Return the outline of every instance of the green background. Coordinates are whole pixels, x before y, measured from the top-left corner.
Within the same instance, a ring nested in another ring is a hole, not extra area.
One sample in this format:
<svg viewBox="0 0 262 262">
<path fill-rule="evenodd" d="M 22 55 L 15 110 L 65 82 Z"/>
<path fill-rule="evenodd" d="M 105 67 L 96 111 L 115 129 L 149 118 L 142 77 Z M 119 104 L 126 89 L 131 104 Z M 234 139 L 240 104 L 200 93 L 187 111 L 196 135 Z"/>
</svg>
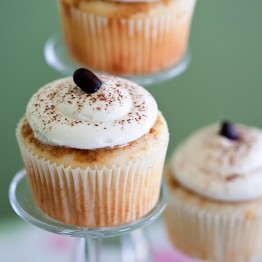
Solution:
<svg viewBox="0 0 262 262">
<path fill-rule="evenodd" d="M 262 81 L 262 0 L 257 0 L 199 0 L 197 3 L 190 38 L 190 49 L 192 53 L 192 61 L 187 71 L 183 74 L 176 78 L 158 85 L 147 87 L 157 99 L 160 108 L 168 122 L 171 136 L 168 154 L 168 158 L 177 143 L 196 129 L 209 123 L 226 119 L 251 125 L 262 127 L 261 109 L 262 91 L 261 85 Z M 0 177 L 0 217 L 15 216 L 9 205 L 8 196 L 9 183 L 16 172 L 22 168 L 22 163 L 15 138 L 15 130 L 17 122 L 24 112 L 28 100 L 33 93 L 45 83 L 63 76 L 49 67 L 44 60 L 43 51 L 46 40 L 52 35 L 60 31 L 60 24 L 56 0 L 1 0 L 0 17 L 0 62 L 1 66 L 0 81 L 1 92 L 0 97 L 1 130 L 0 149 L 1 172 Z"/>
</svg>

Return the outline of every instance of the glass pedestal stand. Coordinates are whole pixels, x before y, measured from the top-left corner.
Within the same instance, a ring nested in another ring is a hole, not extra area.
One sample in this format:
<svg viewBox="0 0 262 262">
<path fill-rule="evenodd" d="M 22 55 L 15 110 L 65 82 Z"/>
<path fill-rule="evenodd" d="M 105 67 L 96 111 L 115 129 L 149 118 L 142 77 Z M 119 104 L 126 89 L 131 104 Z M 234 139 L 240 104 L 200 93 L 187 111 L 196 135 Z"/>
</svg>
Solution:
<svg viewBox="0 0 262 262">
<path fill-rule="evenodd" d="M 73 72 L 78 68 L 82 66 L 78 64 L 71 59 L 66 48 L 63 40 L 61 36 L 57 34 L 50 37 L 47 41 L 44 48 L 44 56 L 47 63 L 50 67 L 61 73 L 66 76 L 69 75 L 73 75 Z M 126 78 L 139 84 L 143 86 L 159 83 L 175 77 L 179 75 L 185 71 L 189 65 L 191 60 L 191 56 L 189 50 L 184 58 L 177 64 L 172 67 L 157 73 L 145 75 L 136 75 L 132 76 L 126 75 L 122 75 L 122 77 Z"/>
<path fill-rule="evenodd" d="M 10 202 L 15 212 L 24 220 L 44 230 L 54 233 L 67 236 L 71 236 L 76 238 L 76 245 L 74 257 L 74 262 L 101 262 L 102 252 L 103 252 L 102 241 L 107 238 L 121 236 L 121 256 L 123 262 L 150 262 L 154 261 L 151 250 L 140 229 L 154 222 L 162 213 L 166 207 L 167 199 L 167 188 L 163 183 L 161 186 L 161 190 L 159 199 L 153 210 L 145 216 L 140 219 L 130 223 L 122 225 L 102 228 L 91 228 L 79 227 L 65 224 L 50 218 L 44 214 L 38 209 L 33 200 L 27 178 L 25 170 L 22 170 L 15 175 L 10 185 L 9 192 L 9 196 Z"/>
</svg>

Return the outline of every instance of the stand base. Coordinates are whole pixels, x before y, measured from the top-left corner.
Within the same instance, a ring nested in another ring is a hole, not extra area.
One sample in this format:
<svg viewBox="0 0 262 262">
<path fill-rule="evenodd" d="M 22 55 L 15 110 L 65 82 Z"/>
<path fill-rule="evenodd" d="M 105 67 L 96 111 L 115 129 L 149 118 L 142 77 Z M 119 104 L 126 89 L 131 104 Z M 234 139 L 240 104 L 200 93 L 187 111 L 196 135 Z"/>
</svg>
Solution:
<svg viewBox="0 0 262 262">
<path fill-rule="evenodd" d="M 62 38 L 60 35 L 52 35 L 47 41 L 44 48 L 44 56 L 46 61 L 49 66 L 64 75 L 72 75 L 75 70 L 81 66 L 74 61 L 69 55 Z M 170 79 L 175 77 L 181 74 L 186 70 L 189 65 L 191 60 L 191 56 L 189 50 L 184 58 L 181 61 L 181 62 L 172 67 L 157 73 L 145 75 L 135 75 L 131 76 L 127 75 L 121 75 L 124 77 L 139 84 L 144 86 L 152 84 L 156 84 Z"/>
</svg>

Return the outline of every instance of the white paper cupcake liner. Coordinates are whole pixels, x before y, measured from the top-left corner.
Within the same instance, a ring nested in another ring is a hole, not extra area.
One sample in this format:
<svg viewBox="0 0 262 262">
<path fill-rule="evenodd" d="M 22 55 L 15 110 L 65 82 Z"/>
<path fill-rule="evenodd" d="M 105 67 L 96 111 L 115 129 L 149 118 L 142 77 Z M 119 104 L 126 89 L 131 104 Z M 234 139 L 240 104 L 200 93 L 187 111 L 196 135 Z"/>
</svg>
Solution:
<svg viewBox="0 0 262 262">
<path fill-rule="evenodd" d="M 176 192 L 169 201 L 165 215 L 169 237 L 176 247 L 189 255 L 206 261 L 227 262 L 240 262 L 255 261 L 262 258 L 262 216 L 250 217 L 246 214 L 237 211 L 237 208 L 230 211 L 222 208 L 209 208 L 203 202 L 202 206 L 198 201 L 188 203 L 186 198 L 180 197 L 176 197 Z"/>
<path fill-rule="evenodd" d="M 22 145 L 20 145 L 31 187 L 33 196 L 40 209 L 46 214 L 53 218 L 66 223 L 81 226 L 86 226 L 91 227 L 116 225 L 129 222 L 141 217 L 150 211 L 154 206 L 158 200 L 162 175 L 162 171 L 165 158 L 166 146 L 148 153 L 144 158 L 118 166 L 111 165 L 112 167 L 105 166 L 101 169 L 94 169 L 88 168 L 84 170 L 79 168 L 73 169 L 70 167 L 58 166 L 38 157 L 28 150 Z"/>
<path fill-rule="evenodd" d="M 181 61 L 186 51 L 192 16 L 196 0 L 186 0 L 182 1 L 174 1 L 175 7 L 169 9 L 167 8 L 155 15 L 146 14 L 142 16 L 136 16 L 129 18 L 109 17 L 96 15 L 88 12 L 84 12 L 74 7 L 69 8 L 69 15 L 64 11 L 61 4 L 62 13 L 61 13 L 64 29 L 65 41 L 69 51 L 74 58 L 83 65 L 102 71 L 124 74 L 139 74 L 155 72 L 169 67 Z"/>
</svg>

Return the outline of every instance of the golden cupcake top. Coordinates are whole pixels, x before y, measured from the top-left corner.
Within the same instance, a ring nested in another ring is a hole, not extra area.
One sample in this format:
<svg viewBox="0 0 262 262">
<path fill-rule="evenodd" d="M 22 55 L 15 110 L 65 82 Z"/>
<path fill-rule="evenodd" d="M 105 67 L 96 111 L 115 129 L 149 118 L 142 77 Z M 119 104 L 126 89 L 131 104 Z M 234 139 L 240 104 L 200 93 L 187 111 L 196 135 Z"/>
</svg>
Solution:
<svg viewBox="0 0 262 262">
<path fill-rule="evenodd" d="M 114 17 L 114 19 L 121 18 L 125 18 L 135 17 L 137 18 L 145 16 L 143 15 L 157 16 L 165 12 L 166 8 L 175 8 L 179 7 L 180 13 L 182 16 L 184 11 L 188 11 L 187 9 L 188 3 L 183 0 L 147 0 L 143 1 L 127 0 L 90 0 L 60 0 L 60 1 L 64 8 L 68 10 L 68 15 L 72 15 L 72 11 L 85 13 L 85 12 L 96 15 L 108 17 Z M 193 0 L 189 0 L 190 3 Z"/>
</svg>

